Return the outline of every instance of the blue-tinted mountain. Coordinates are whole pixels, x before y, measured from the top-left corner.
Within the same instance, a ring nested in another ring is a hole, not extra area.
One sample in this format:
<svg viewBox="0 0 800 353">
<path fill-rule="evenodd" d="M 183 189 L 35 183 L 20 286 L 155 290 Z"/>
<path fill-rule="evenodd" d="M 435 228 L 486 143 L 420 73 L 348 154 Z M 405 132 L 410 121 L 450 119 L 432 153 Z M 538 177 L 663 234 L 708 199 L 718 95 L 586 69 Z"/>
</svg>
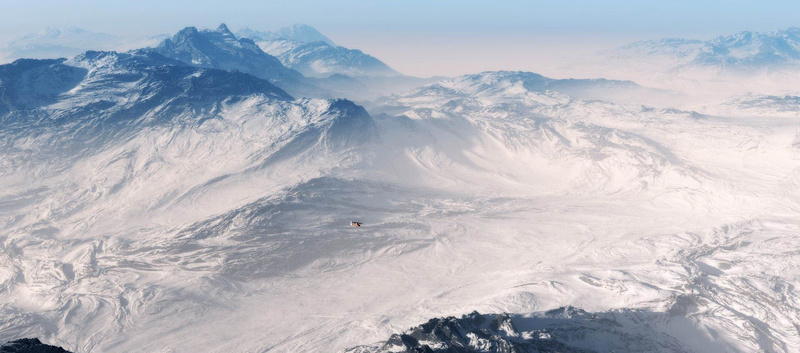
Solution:
<svg viewBox="0 0 800 353">
<path fill-rule="evenodd" d="M 283 66 L 278 59 L 262 51 L 251 39 L 238 39 L 223 23 L 215 30 L 199 30 L 194 27 L 188 27 L 180 31 L 171 38 L 162 42 L 154 50 L 160 54 L 196 67 L 221 69 L 226 70 L 235 70 L 251 74 L 257 77 L 274 81 L 295 81 L 303 77 L 299 73 Z"/>
<path fill-rule="evenodd" d="M 693 61 L 692 64 L 740 68 L 776 68 L 800 65 L 800 28 L 794 27 L 789 29 L 766 33 L 752 32 L 742 32 L 732 35 L 719 37 L 707 42 Z"/>
<path fill-rule="evenodd" d="M 180 62 L 150 51 L 144 50 L 125 53 L 88 51 L 67 62 L 63 59 L 38 60 L 24 59 L 0 67 L 0 113 L 6 113 L 0 120 L 10 126 L 24 125 L 40 122 L 44 124 L 75 124 L 88 118 L 93 124 L 83 124 L 82 128 L 104 122 L 114 122 L 157 121 L 176 118 L 180 112 L 209 109 L 222 100 L 254 95 L 259 95 L 270 99 L 286 101 L 293 99 L 290 95 L 267 81 L 241 72 L 198 68 L 184 65 Z"/>
<path fill-rule="evenodd" d="M 88 50 L 107 50 L 119 45 L 122 39 L 112 35 L 94 32 L 74 27 L 66 28 L 53 28 L 49 27 L 39 32 L 28 34 L 12 40 L 0 48 L 0 62 L 10 62 L 17 59 L 23 58 L 46 59 L 50 58 L 71 57 Z"/>
<path fill-rule="evenodd" d="M 264 40 L 257 42 L 262 49 L 275 56 L 286 66 L 296 70 L 307 76 L 325 77 L 337 74 L 355 77 L 370 76 L 400 76 L 402 75 L 378 59 L 359 50 L 332 45 L 322 41 L 312 42 L 303 42 L 284 39 L 276 39 L 274 40 Z"/>
<path fill-rule="evenodd" d="M 237 32 L 241 37 L 251 38 L 266 52 L 278 58 L 284 66 L 297 70 L 306 76 L 315 77 L 328 77 L 334 75 L 344 75 L 354 77 L 393 77 L 402 75 L 378 59 L 359 50 L 346 48 L 335 44 L 329 39 L 310 26 L 304 25 L 295 25 L 295 26 L 283 28 L 275 32 L 260 32 L 245 28 Z"/>
<path fill-rule="evenodd" d="M 673 38 L 667 39 L 636 42 L 614 50 L 617 56 L 640 58 L 657 58 L 670 59 L 675 68 L 713 68 L 745 72 L 752 71 L 768 71 L 786 69 L 795 69 L 800 67 L 800 28 L 794 27 L 788 29 L 770 32 L 758 32 L 746 31 L 730 35 L 725 35 L 706 41 Z"/>
<path fill-rule="evenodd" d="M 194 67 L 151 50 L 143 49 L 125 53 L 89 51 L 70 59 L 21 59 L 10 64 L 0 65 L 0 151 L 21 163 L 33 157 L 43 158 L 49 155 L 66 166 L 84 153 L 95 153 L 109 146 L 128 141 L 146 130 L 156 130 L 168 134 L 218 124 L 212 131 L 235 136 L 242 126 L 262 126 L 247 131 L 254 134 L 251 148 L 262 148 L 255 155 L 267 149 L 281 149 L 280 140 L 288 144 L 295 153 L 318 143 L 328 149 L 353 145 L 369 140 L 374 133 L 374 122 L 362 107 L 343 99 L 296 99 L 268 81 L 240 71 Z M 24 148 L 20 148 L 21 141 L 27 141 Z M 303 141 L 290 144 L 295 139 Z"/>
<path fill-rule="evenodd" d="M 518 71 L 489 71 L 481 73 L 461 76 L 450 79 L 445 79 L 435 83 L 405 92 L 404 96 L 425 97 L 443 94 L 449 96 L 470 99 L 481 96 L 511 95 L 515 97 L 524 92 L 539 93 L 554 92 L 578 99 L 589 100 L 600 100 L 612 102 L 622 102 L 632 99 L 643 99 L 654 94 L 664 96 L 666 92 L 641 86 L 632 81 L 600 79 L 553 79 L 535 73 Z"/>
<path fill-rule="evenodd" d="M 27 59 L 0 66 L 0 134 L 11 149 L 17 138 L 42 135 L 47 140 L 38 154 L 45 155 L 49 153 L 78 155 L 84 151 L 88 153 L 109 143 L 130 138 L 145 128 L 176 125 L 196 125 L 217 115 L 222 106 L 252 100 L 274 105 L 293 100 L 291 96 L 269 82 L 241 72 L 192 67 L 150 51 L 143 50 L 127 53 L 105 52 L 87 52 L 72 59 L 38 60 Z M 65 164 L 71 159 L 62 155 Z"/>
<path fill-rule="evenodd" d="M 269 81 L 296 96 L 324 97 L 331 96 L 324 90 L 320 89 L 305 81 L 302 74 L 292 69 L 286 67 L 275 57 L 266 53 L 250 39 L 244 38 L 238 38 L 228 29 L 226 25 L 222 24 L 215 30 L 199 30 L 194 27 L 188 27 L 180 31 L 170 39 L 165 40 L 155 48 L 147 49 L 190 66 L 238 71 Z"/>
<path fill-rule="evenodd" d="M 276 31 L 259 31 L 244 27 L 235 33 L 239 37 L 251 38 L 258 41 L 265 40 L 287 39 L 287 40 L 305 43 L 322 42 L 326 43 L 332 46 L 337 46 L 334 42 L 311 26 L 301 24 L 297 24 L 292 26 L 282 28 Z"/>
</svg>

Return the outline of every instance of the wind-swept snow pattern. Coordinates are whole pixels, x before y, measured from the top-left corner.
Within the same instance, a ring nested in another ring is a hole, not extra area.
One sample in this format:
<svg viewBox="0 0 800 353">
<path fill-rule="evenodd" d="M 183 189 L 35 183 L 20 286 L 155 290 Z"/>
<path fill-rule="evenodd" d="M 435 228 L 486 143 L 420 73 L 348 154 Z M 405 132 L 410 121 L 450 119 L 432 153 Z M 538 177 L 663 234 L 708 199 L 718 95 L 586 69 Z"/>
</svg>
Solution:
<svg viewBox="0 0 800 353">
<path fill-rule="evenodd" d="M 794 107 L 798 94 L 743 94 L 669 107 L 687 96 L 619 79 L 553 79 L 529 72 L 491 71 L 441 80 L 359 105 L 347 99 L 303 98 L 293 93 L 315 88 L 313 82 L 258 47 L 253 40 L 237 38 L 224 25 L 213 31 L 186 28 L 157 47 L 125 52 L 87 51 L 68 59 L 23 59 L 0 68 L 0 342 L 55 345 L 74 352 L 717 352 L 800 352 L 800 268 L 800 207 L 800 116 Z M 307 38 L 299 28 L 289 40 Z M 675 47 L 679 53 L 698 43 Z"/>
</svg>

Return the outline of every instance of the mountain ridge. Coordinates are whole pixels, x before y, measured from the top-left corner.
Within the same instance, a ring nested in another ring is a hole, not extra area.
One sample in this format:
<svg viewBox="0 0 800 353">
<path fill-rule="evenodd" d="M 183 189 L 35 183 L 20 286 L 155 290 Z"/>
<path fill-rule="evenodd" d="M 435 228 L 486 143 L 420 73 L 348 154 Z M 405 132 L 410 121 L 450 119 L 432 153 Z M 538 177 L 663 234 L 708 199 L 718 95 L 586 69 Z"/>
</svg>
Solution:
<svg viewBox="0 0 800 353">
<path fill-rule="evenodd" d="M 670 57 L 681 61 L 676 64 L 675 69 L 681 69 L 695 67 L 710 67 L 733 70 L 775 70 L 800 67 L 800 27 L 791 27 L 786 29 L 768 32 L 744 31 L 728 35 L 721 35 L 709 40 L 696 40 L 673 38 L 635 42 L 618 48 L 612 51 L 616 55 L 652 55 Z"/>
<path fill-rule="evenodd" d="M 380 60 L 357 49 L 349 49 L 335 44 L 329 39 L 312 27 L 305 25 L 296 25 L 291 27 L 286 27 L 275 32 L 258 32 L 245 27 L 237 32 L 240 36 L 253 39 L 266 52 L 277 57 L 286 66 L 299 71 L 307 76 L 324 77 L 339 74 L 358 78 L 360 76 L 403 76 L 398 72 L 394 70 Z M 314 34 L 300 35 L 292 34 L 298 32 L 303 33 L 307 32 Z"/>
<path fill-rule="evenodd" d="M 261 31 L 253 30 L 247 27 L 243 27 L 236 32 L 236 35 L 240 37 L 247 37 L 256 40 L 271 40 L 284 39 L 304 43 L 323 42 L 331 46 L 336 47 L 337 45 L 330 39 L 311 26 L 303 24 L 296 24 L 291 26 L 282 28 L 275 31 Z"/>
</svg>

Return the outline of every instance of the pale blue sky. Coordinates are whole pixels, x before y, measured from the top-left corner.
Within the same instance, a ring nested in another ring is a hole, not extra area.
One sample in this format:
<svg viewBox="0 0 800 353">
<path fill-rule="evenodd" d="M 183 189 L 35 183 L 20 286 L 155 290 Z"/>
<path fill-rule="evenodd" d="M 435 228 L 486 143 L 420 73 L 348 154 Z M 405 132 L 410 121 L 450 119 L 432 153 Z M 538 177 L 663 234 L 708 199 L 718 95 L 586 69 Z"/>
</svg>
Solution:
<svg viewBox="0 0 800 353">
<path fill-rule="evenodd" d="M 738 0 L 684 1 L 581 0 L 535 1 L 371 0 L 305 1 L 301 0 L 283 1 L 228 0 L 224 1 L 188 0 L 93 1 L 89 0 L 0 0 L 0 40 L 38 31 L 45 27 L 75 27 L 125 36 L 136 36 L 174 32 L 186 26 L 215 27 L 223 21 L 233 29 L 246 26 L 256 29 L 274 29 L 297 22 L 312 25 L 342 45 L 358 48 L 375 55 L 404 72 L 417 75 L 472 73 L 478 69 L 526 69 L 523 63 L 546 56 L 552 59 L 557 52 L 595 49 L 639 39 L 677 37 L 705 39 L 742 30 L 768 31 L 800 25 L 800 1 L 744 1 Z M 453 66 L 453 58 L 474 58 Z"/>
</svg>

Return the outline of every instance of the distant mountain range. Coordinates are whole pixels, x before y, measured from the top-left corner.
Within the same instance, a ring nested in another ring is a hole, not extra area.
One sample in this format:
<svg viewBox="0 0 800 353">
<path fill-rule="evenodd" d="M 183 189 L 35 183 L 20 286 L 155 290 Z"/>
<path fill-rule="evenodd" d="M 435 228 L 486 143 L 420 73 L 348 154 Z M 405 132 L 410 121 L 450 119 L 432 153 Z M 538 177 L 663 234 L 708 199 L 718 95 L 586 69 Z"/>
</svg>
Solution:
<svg viewBox="0 0 800 353">
<path fill-rule="evenodd" d="M 39 32 L 26 35 L 13 40 L 0 47 L 0 61 L 12 61 L 19 58 L 28 58 L 41 59 L 65 57 L 71 57 L 88 50 L 110 50 L 117 46 L 123 39 L 109 34 L 92 32 L 78 28 L 73 27 L 65 29 L 47 28 Z"/>
<path fill-rule="evenodd" d="M 145 51 L 152 51 L 191 66 L 241 71 L 270 81 L 295 96 L 314 97 L 348 97 L 359 98 L 385 94 L 431 82 L 431 80 L 403 76 L 379 61 L 358 51 L 330 45 L 323 41 L 308 43 L 287 39 L 261 40 L 258 45 L 250 38 L 239 38 L 230 31 L 226 25 L 222 24 L 215 30 L 199 30 L 194 27 L 188 27 L 162 42 L 155 48 L 141 49 Z M 305 26 L 308 30 L 285 30 L 277 33 L 288 33 L 291 38 L 307 38 L 320 39 L 322 35 L 313 35 L 316 31 L 309 27 Z M 283 53 L 280 59 L 261 49 L 276 45 L 279 43 L 287 44 L 288 50 L 278 50 Z M 296 63 L 290 65 L 286 60 Z M 324 71 L 329 75 L 320 75 Z M 293 68 L 300 68 L 299 72 Z"/>
<path fill-rule="evenodd" d="M 622 58 L 630 57 L 671 59 L 675 69 L 696 68 L 701 67 L 740 71 L 748 71 L 777 70 L 800 67 L 800 28 L 793 27 L 788 29 L 771 32 L 752 32 L 748 31 L 722 36 L 706 41 L 674 38 L 657 40 L 640 41 L 618 48 L 612 52 L 615 56 Z"/>
<path fill-rule="evenodd" d="M 204 67 L 226 67 L 220 61 L 212 63 L 210 59 L 221 55 L 220 60 L 227 61 L 231 69 L 242 69 L 232 62 L 231 56 L 243 54 L 227 48 L 214 51 L 210 48 L 228 40 L 223 46 L 236 46 L 246 52 L 241 59 L 248 68 L 246 72 L 254 73 L 254 66 L 265 66 L 257 70 L 270 70 L 269 77 L 299 77 L 290 70 L 279 69 L 275 64 L 279 63 L 306 76 L 324 78 L 334 75 L 392 77 L 402 75 L 379 60 L 359 50 L 345 48 L 337 45 L 330 39 L 309 25 L 295 25 L 274 31 L 258 31 L 245 27 L 233 34 L 224 24 L 215 30 L 199 30 L 194 27 L 188 27 L 172 37 L 162 35 L 133 39 L 127 39 L 103 33 L 93 32 L 74 27 L 65 29 L 48 28 L 38 33 L 29 34 L 8 42 L 4 47 L 0 47 L 0 61 L 10 62 L 19 58 L 32 58 L 43 59 L 64 57 L 69 58 L 89 50 L 125 50 L 152 46 L 174 58 L 181 57 Z M 263 59 L 252 61 L 256 46 L 279 60 Z M 169 51 L 176 51 L 173 56 Z M 196 46 L 207 46 L 203 49 Z M 187 45 L 197 48 L 190 49 Z"/>
<path fill-rule="evenodd" d="M 285 39 L 276 39 L 256 42 L 264 51 L 278 57 L 285 66 L 299 71 L 307 76 L 318 77 L 326 77 L 337 74 L 346 75 L 355 77 L 366 76 L 398 76 L 402 75 L 381 61 L 359 50 L 349 49 L 339 46 L 334 46 L 321 41 L 313 42 L 303 42 Z"/>
<path fill-rule="evenodd" d="M 12 40 L 4 44 L 0 44 L 0 63 L 5 63 L 24 58 L 37 59 L 69 58 L 90 50 L 109 50 L 124 51 L 132 49 L 154 46 L 170 36 L 166 34 L 150 35 L 142 37 L 126 38 L 108 34 L 96 32 L 74 27 L 68 28 L 48 28 L 36 33 L 31 33 Z"/>
<path fill-rule="evenodd" d="M 235 33 L 239 37 L 251 38 L 256 41 L 265 41 L 282 39 L 305 43 L 322 42 L 332 46 L 337 46 L 332 40 L 325 36 L 314 28 L 310 26 L 301 24 L 297 24 L 292 26 L 282 28 L 276 31 L 261 31 L 253 30 L 247 27 L 242 28 Z"/>
<path fill-rule="evenodd" d="M 47 58 L 72 57 L 88 50 L 125 50 L 153 46 L 163 52 L 178 51 L 165 56 L 176 58 L 180 56 L 196 61 L 199 66 L 235 69 L 272 79 L 279 77 L 285 80 L 299 77 L 293 70 L 307 77 L 326 79 L 333 76 L 333 82 L 321 82 L 319 86 L 341 86 L 343 75 L 360 81 L 347 85 L 352 88 L 360 85 L 375 88 L 383 85 L 363 81 L 379 78 L 404 76 L 380 60 L 359 50 L 342 47 L 311 26 L 299 24 L 272 31 L 261 31 L 245 27 L 233 33 L 225 26 L 224 30 L 201 30 L 191 27 L 181 31 L 167 43 L 160 43 L 169 36 L 163 35 L 132 39 L 75 28 L 58 29 L 50 28 L 15 39 L 0 47 L 0 62 L 10 62 L 18 58 Z M 630 68 L 632 63 L 647 70 L 692 71 L 700 70 L 745 73 L 786 71 L 800 68 L 800 28 L 794 27 L 768 33 L 747 31 L 706 40 L 672 38 L 636 42 L 604 52 L 603 59 L 593 65 L 603 64 L 621 70 Z M 187 45 L 200 46 L 200 40 L 211 46 L 227 41 L 226 46 L 237 46 L 242 53 L 231 52 L 229 48 L 202 54 L 211 48 L 182 49 L 177 47 Z M 255 52 L 255 46 L 278 60 L 270 60 Z M 208 61 L 217 55 L 227 56 L 226 63 Z M 262 66 L 270 74 L 254 73 L 254 66 Z M 241 63 L 233 64 L 233 58 L 241 54 Z M 574 74 L 582 74 L 581 67 L 575 67 Z M 275 66 L 278 62 L 290 70 L 285 70 Z M 214 38 L 200 39 L 201 36 L 213 36 L 219 34 Z M 263 57 L 254 62 L 254 55 Z M 591 72 L 595 68 L 583 68 Z M 241 65 L 248 68 L 243 71 Z"/>
<path fill-rule="evenodd" d="M 165 40 L 152 50 L 166 57 L 177 60 L 192 66 L 228 70 L 235 70 L 250 74 L 257 77 L 275 82 L 281 82 L 291 85 L 298 85 L 303 76 L 299 73 L 282 65 L 280 61 L 273 56 L 262 51 L 252 40 L 244 38 L 239 39 L 229 30 L 225 24 L 221 24 L 216 30 L 199 30 L 194 27 L 188 27 L 180 31 L 171 38 Z"/>
<path fill-rule="evenodd" d="M 369 99 L 432 82 L 439 78 L 421 79 L 402 75 L 379 60 L 358 50 L 341 47 L 312 27 L 305 25 L 297 25 L 270 32 L 259 31 L 243 28 L 236 35 L 223 24 L 215 29 L 199 29 L 195 27 L 187 27 L 172 35 L 161 35 L 131 40 L 75 28 L 65 30 L 49 29 L 37 34 L 28 35 L 8 43 L 4 49 L 0 47 L 0 58 L 7 62 L 17 58 L 70 58 L 87 51 L 100 50 L 133 50 L 137 52 L 150 51 L 190 66 L 240 71 L 270 81 L 297 97 L 350 97 L 358 99 Z"/>
<path fill-rule="evenodd" d="M 509 95 L 519 100 L 521 92 L 525 95 L 552 94 L 583 100 L 598 100 L 621 103 L 636 101 L 648 101 L 653 97 L 667 98 L 671 95 L 665 91 L 643 87 L 631 81 L 600 79 L 553 79 L 535 73 L 518 71 L 489 71 L 481 73 L 446 79 L 402 93 L 406 97 L 415 97 L 419 99 L 427 99 L 434 96 L 446 96 L 458 100 L 479 97 L 493 97 Z M 392 96 L 377 100 L 384 104 L 397 97 Z"/>
<path fill-rule="evenodd" d="M 277 57 L 286 66 L 311 77 L 327 77 L 338 74 L 354 77 L 367 76 L 403 76 L 378 59 L 359 50 L 346 48 L 339 46 L 310 26 L 304 25 L 295 25 L 272 32 L 262 32 L 244 28 L 236 33 L 241 37 L 251 38 L 266 52 Z"/>
</svg>

